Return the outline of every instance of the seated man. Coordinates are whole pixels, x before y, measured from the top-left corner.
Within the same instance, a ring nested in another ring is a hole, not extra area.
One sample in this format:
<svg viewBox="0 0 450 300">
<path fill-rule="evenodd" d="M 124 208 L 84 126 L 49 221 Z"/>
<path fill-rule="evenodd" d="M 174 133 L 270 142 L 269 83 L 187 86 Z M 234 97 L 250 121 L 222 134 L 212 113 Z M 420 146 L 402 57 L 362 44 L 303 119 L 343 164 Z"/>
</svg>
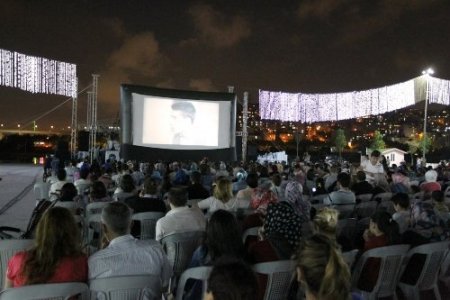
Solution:
<svg viewBox="0 0 450 300">
<path fill-rule="evenodd" d="M 373 187 L 366 179 L 366 173 L 363 171 L 358 171 L 356 175 L 356 180 L 358 181 L 351 186 L 351 190 L 356 194 L 354 195 L 367 194 L 372 194 L 373 192 Z"/>
<path fill-rule="evenodd" d="M 205 231 L 206 227 L 206 223 L 205 218 L 201 210 L 196 206 L 190 209 L 187 205 L 187 192 L 181 188 L 171 188 L 168 193 L 168 199 L 171 209 L 166 215 L 166 216 L 158 220 L 156 224 L 156 235 L 155 239 L 159 241 L 165 236 L 170 234 L 177 233 L 195 231 Z"/>
<path fill-rule="evenodd" d="M 343 172 L 338 174 L 337 180 L 337 184 L 338 190 L 331 193 L 322 200 L 325 205 L 341 205 L 354 204 L 356 203 L 356 199 L 355 195 L 349 188 L 351 178 L 348 173 Z"/>
<path fill-rule="evenodd" d="M 55 182 L 51 184 L 49 191 L 49 197 L 50 201 L 54 201 L 57 200 L 60 195 L 61 190 L 63 186 L 67 183 L 66 178 L 66 172 L 64 169 L 60 169 L 57 171 L 57 175 L 58 181 Z"/>
<path fill-rule="evenodd" d="M 132 221 L 130 208 L 126 204 L 119 202 L 111 202 L 102 210 L 102 225 L 104 237 L 110 243 L 105 248 L 90 256 L 88 261 L 89 271 L 89 280 L 108 277 L 132 275 L 155 275 L 159 277 L 163 288 L 168 286 L 169 280 L 172 274 L 172 268 L 160 244 L 153 240 L 137 240 L 130 235 L 130 230 Z M 161 291 L 151 291 L 153 294 L 161 296 Z"/>
<path fill-rule="evenodd" d="M 385 171 L 382 164 L 380 162 L 380 158 L 381 154 L 378 150 L 374 150 L 370 155 L 370 158 L 361 162 L 361 167 L 360 165 L 361 170 L 365 172 L 366 174 L 366 178 L 369 183 L 375 186 L 381 180 L 385 177 Z"/>
</svg>

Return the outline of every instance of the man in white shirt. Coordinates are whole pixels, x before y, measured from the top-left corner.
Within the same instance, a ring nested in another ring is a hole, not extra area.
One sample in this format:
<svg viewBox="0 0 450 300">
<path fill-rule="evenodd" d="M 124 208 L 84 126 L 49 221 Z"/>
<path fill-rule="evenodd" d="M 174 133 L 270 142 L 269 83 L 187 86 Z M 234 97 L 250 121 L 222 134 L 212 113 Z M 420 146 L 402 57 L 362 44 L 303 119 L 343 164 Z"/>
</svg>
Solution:
<svg viewBox="0 0 450 300">
<path fill-rule="evenodd" d="M 61 191 L 63 185 L 67 183 L 66 178 L 66 171 L 63 169 L 59 169 L 57 172 L 57 177 L 58 181 L 55 182 L 50 185 L 49 193 L 49 197 L 50 201 L 54 201 L 58 199 L 60 195 L 60 191 Z"/>
<path fill-rule="evenodd" d="M 206 223 L 205 218 L 201 210 L 195 205 L 191 208 L 187 206 L 187 192 L 181 188 L 172 188 L 168 193 L 168 199 L 171 210 L 166 215 L 166 216 L 158 220 L 156 224 L 156 235 L 155 239 L 158 241 L 169 234 L 194 231 L 206 231 Z"/>
<path fill-rule="evenodd" d="M 369 159 L 362 162 L 360 167 L 366 174 L 366 179 L 370 184 L 375 185 L 376 185 L 385 178 L 385 172 L 383 166 L 380 162 L 380 158 L 381 154 L 378 150 L 374 150 L 370 155 Z"/>
<path fill-rule="evenodd" d="M 172 268 L 160 244 L 153 240 L 137 240 L 130 234 L 130 230 L 132 221 L 132 214 L 130 209 L 126 204 L 119 202 L 111 202 L 102 210 L 102 227 L 104 236 L 109 243 L 107 247 L 90 256 L 88 261 L 89 271 L 89 280 L 108 277 L 134 275 L 154 275 L 160 278 L 162 285 L 162 289 L 168 286 L 169 280 L 172 275 Z M 147 293 L 160 298 L 162 290 L 157 291 L 147 291 Z"/>
</svg>

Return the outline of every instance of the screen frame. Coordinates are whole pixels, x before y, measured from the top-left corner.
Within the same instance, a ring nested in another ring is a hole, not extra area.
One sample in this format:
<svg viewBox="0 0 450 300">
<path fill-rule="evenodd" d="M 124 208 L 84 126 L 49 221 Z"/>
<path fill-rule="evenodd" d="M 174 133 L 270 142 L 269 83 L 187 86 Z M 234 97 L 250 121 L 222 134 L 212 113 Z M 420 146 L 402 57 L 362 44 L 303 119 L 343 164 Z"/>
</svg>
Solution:
<svg viewBox="0 0 450 300">
<path fill-rule="evenodd" d="M 121 156 L 126 160 L 130 159 L 149 160 L 149 155 L 156 156 L 155 159 L 171 160 L 180 160 L 180 153 L 184 159 L 188 160 L 197 159 L 201 159 L 205 157 L 212 159 L 234 161 L 236 160 L 236 105 L 237 101 L 235 93 L 215 92 L 205 92 L 159 88 L 136 85 L 122 84 L 120 88 L 121 102 L 121 120 L 120 118 L 121 127 L 120 131 L 122 144 L 121 149 Z M 228 101 L 231 103 L 230 108 L 229 148 L 217 149 L 200 149 L 196 150 L 178 149 L 166 149 L 153 147 L 137 146 L 133 144 L 133 93 L 136 94 L 176 99 L 183 100 L 207 101 L 211 102 L 216 101 Z"/>
</svg>

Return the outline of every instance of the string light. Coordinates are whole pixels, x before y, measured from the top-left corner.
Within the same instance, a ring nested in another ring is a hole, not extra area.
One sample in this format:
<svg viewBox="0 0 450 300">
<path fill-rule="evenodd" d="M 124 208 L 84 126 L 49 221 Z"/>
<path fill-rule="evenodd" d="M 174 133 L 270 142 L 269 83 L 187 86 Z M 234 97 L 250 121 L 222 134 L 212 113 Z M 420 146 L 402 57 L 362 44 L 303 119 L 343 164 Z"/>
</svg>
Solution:
<svg viewBox="0 0 450 300">
<path fill-rule="evenodd" d="M 370 115 L 377 115 L 396 110 L 413 105 L 417 102 L 425 100 L 420 98 L 420 94 L 414 92 L 424 82 L 417 78 L 405 82 L 374 89 L 342 93 L 316 94 L 292 93 L 288 93 L 260 90 L 259 95 L 260 113 L 261 119 L 301 122 L 308 123 L 328 121 L 338 121 L 362 117 Z M 431 93 L 430 102 L 446 105 L 450 105 L 450 81 L 435 78 L 431 78 Z"/>
<path fill-rule="evenodd" d="M 33 93 L 40 93 L 51 94 L 75 97 L 77 93 L 77 82 L 76 65 L 68 63 L 35 56 L 31 56 L 16 52 L 0 49 L 0 86 L 13 87 Z"/>
</svg>

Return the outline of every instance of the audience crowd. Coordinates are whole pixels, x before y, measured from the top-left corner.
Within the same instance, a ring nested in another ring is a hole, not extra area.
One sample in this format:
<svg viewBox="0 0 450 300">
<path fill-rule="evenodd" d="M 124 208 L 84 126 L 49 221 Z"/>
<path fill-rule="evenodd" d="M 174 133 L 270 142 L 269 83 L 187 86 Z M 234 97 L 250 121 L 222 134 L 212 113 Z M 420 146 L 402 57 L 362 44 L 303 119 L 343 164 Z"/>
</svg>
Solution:
<svg viewBox="0 0 450 300">
<path fill-rule="evenodd" d="M 412 246 L 449 239 L 450 233 L 450 166 L 441 164 L 435 168 L 422 166 L 394 165 L 388 166 L 379 151 L 374 150 L 368 159 L 355 166 L 348 163 L 297 161 L 290 165 L 285 162 L 264 164 L 212 162 L 205 158 L 199 162 L 124 162 L 107 160 L 105 164 L 89 163 L 89 159 L 67 163 L 64 168 L 45 169 L 46 180 L 50 185 L 48 200 L 59 202 L 73 202 L 76 207 L 72 212 L 57 205 L 49 209 L 42 217 L 36 229 L 33 248 L 18 253 L 9 261 L 4 288 L 43 283 L 81 281 L 88 282 L 93 279 L 125 275 L 151 274 L 160 278 L 161 290 L 146 291 L 155 298 L 168 288 L 170 279 L 174 276 L 171 265 L 160 242 L 167 236 L 175 233 L 204 231 L 204 238 L 192 255 L 189 267 L 213 266 L 204 296 L 200 284 L 192 282 L 186 291 L 186 299 L 259 299 L 264 295 L 265 279 L 255 275 L 250 266 L 255 263 L 293 259 L 296 265 L 296 279 L 291 282 L 290 298 L 295 299 L 360 299 L 351 289 L 351 268 L 344 261 L 341 253 L 359 248 L 359 256 L 370 249 L 397 244 L 408 244 Z M 82 243 L 76 217 L 84 214 L 87 205 L 96 202 L 107 203 L 101 212 L 100 249 L 94 249 Z M 156 222 L 155 240 L 139 240 L 139 226 L 133 226 L 132 215 L 140 212 L 158 212 L 165 215 Z M 367 261 L 357 289 L 372 291 L 381 264 L 376 259 Z M 345 230 L 338 230 L 339 221 L 355 217 L 359 223 L 354 236 L 345 236 Z M 375 200 L 378 206 L 368 215 L 357 214 L 358 204 Z M 242 240 L 243 232 L 252 227 L 258 227 L 258 235 Z"/>
</svg>

